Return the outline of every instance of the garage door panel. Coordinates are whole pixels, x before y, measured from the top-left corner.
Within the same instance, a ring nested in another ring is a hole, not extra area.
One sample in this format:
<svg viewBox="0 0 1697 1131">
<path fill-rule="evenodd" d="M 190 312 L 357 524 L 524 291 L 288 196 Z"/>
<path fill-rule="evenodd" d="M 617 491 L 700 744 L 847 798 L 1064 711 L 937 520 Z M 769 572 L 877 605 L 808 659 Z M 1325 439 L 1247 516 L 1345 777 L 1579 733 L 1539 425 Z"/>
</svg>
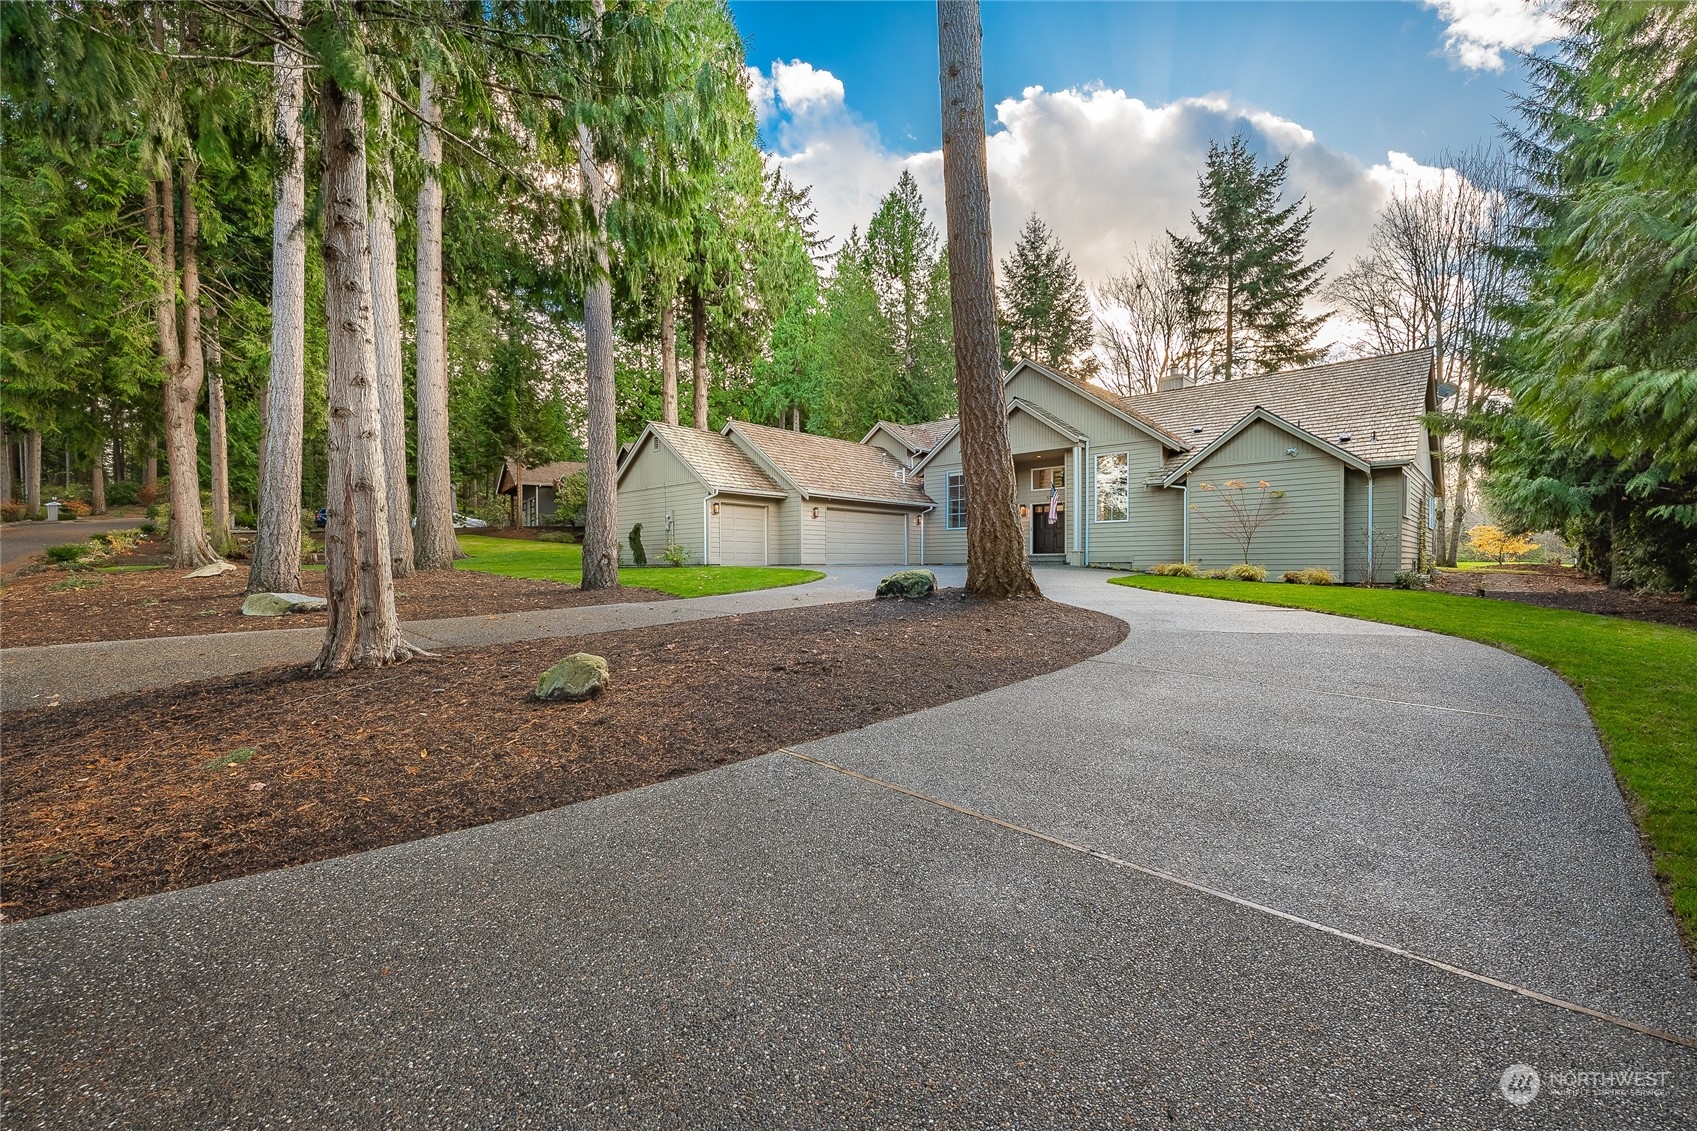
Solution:
<svg viewBox="0 0 1697 1131">
<path fill-rule="evenodd" d="M 826 560 L 829 565 L 884 565 L 903 564 L 906 553 L 905 515 L 862 511 L 833 507 L 826 510 L 827 536 Z"/>
<path fill-rule="evenodd" d="M 718 559 L 720 564 L 761 566 L 767 564 L 766 543 L 766 508 L 733 504 L 722 504 L 717 518 L 718 534 Z"/>
</svg>

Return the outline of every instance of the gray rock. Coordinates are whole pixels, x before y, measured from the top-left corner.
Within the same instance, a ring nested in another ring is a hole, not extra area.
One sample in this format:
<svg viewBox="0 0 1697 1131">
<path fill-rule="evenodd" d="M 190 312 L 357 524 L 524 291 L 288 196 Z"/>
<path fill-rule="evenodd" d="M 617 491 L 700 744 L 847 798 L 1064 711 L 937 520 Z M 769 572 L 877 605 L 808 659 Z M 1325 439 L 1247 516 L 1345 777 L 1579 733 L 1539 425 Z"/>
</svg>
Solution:
<svg viewBox="0 0 1697 1131">
<path fill-rule="evenodd" d="M 228 561 L 219 560 L 191 571 L 186 576 L 190 578 L 204 578 L 220 576 L 225 573 L 234 571 L 237 567 Z"/>
<path fill-rule="evenodd" d="M 241 612 L 247 616 L 280 616 L 290 613 L 301 613 L 323 611 L 327 606 L 327 598 L 296 593 L 275 593 L 263 592 L 249 595 L 244 601 Z"/>
<path fill-rule="evenodd" d="M 880 581 L 876 591 L 876 597 L 896 596 L 906 598 L 916 598 L 928 596 L 935 592 L 938 586 L 936 575 L 928 570 L 905 570 L 893 574 Z"/>
<path fill-rule="evenodd" d="M 545 671 L 539 679 L 535 693 L 538 699 L 577 702 L 596 696 L 609 684 L 609 667 L 604 658 L 586 653 L 576 653 L 562 659 Z"/>
</svg>

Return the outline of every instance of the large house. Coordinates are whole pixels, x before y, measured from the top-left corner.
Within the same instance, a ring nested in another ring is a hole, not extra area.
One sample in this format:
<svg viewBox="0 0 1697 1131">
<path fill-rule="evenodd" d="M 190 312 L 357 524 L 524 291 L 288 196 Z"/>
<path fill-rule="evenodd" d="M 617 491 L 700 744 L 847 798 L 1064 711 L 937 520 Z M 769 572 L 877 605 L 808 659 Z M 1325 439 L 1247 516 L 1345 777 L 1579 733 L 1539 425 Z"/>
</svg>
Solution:
<svg viewBox="0 0 1697 1131">
<path fill-rule="evenodd" d="M 1244 560 L 1239 523 L 1231 522 L 1225 498 L 1241 482 L 1240 501 L 1270 514 L 1253 536 L 1247 557 L 1274 573 L 1319 566 L 1346 580 L 1383 579 L 1416 563 L 1435 527 L 1436 443 L 1421 420 L 1431 407 L 1432 354 L 1422 350 L 1126 397 L 1025 361 L 1014 366 L 1004 381 L 1018 508 L 1033 559 L 1137 569 L 1179 560 L 1214 569 Z M 971 509 L 960 467 L 958 421 L 908 425 L 880 422 L 858 443 L 732 421 L 720 434 L 651 423 L 620 464 L 620 528 L 643 521 L 647 546 L 679 542 L 699 561 L 720 564 L 944 564 L 964 562 Z"/>
</svg>

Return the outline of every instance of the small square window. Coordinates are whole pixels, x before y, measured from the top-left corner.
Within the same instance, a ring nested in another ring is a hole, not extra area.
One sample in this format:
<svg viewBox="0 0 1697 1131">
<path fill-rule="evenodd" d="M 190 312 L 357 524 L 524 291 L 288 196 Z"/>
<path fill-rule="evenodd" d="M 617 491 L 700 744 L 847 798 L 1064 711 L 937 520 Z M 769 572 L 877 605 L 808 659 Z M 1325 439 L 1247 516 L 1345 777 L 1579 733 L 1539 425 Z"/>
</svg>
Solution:
<svg viewBox="0 0 1697 1131">
<path fill-rule="evenodd" d="M 1061 489 L 1065 487 L 1064 466 L 1032 468 L 1031 473 L 1031 489 L 1035 492 L 1045 492 L 1054 489 Z"/>
</svg>

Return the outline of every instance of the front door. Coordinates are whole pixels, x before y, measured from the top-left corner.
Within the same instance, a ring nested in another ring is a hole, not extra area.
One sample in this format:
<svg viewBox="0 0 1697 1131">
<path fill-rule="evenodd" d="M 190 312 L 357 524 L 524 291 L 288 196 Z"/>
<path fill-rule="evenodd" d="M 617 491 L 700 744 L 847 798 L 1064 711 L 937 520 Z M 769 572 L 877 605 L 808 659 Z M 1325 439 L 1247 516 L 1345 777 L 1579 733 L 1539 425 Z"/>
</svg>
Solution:
<svg viewBox="0 0 1697 1131">
<path fill-rule="evenodd" d="M 1032 555 L 1061 554 L 1065 552 L 1065 505 L 1060 506 L 1052 524 L 1050 520 L 1050 503 L 1044 502 L 1034 507 L 1032 517 Z"/>
</svg>

